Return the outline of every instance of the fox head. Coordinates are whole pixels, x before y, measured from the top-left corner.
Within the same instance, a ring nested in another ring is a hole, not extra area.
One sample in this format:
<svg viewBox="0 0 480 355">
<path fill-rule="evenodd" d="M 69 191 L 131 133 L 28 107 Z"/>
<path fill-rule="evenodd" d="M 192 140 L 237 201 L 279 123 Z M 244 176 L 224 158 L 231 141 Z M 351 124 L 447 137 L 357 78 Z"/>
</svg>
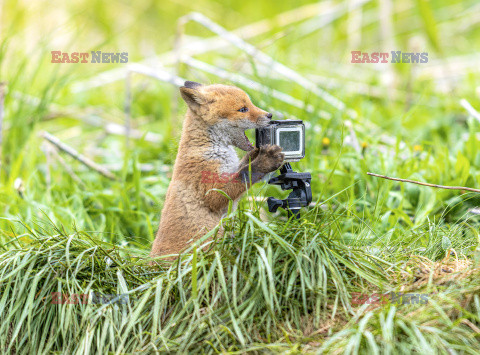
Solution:
<svg viewBox="0 0 480 355">
<path fill-rule="evenodd" d="M 235 146 L 245 151 L 253 150 L 253 146 L 245 135 L 245 130 L 264 127 L 269 124 L 273 115 L 255 106 L 245 92 L 237 87 L 218 84 L 212 85 L 204 85 L 190 81 L 186 81 L 180 89 L 182 97 L 187 104 L 190 110 L 195 114 L 195 118 L 201 120 L 208 126 L 208 130 L 213 138 L 219 138 L 227 144 Z"/>
</svg>

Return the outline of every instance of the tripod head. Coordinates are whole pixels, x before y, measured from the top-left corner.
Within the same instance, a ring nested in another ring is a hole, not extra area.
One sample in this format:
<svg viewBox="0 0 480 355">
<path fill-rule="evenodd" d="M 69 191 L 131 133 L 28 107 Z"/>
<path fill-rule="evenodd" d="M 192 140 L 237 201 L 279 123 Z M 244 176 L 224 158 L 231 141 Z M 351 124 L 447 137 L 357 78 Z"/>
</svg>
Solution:
<svg viewBox="0 0 480 355">
<path fill-rule="evenodd" d="M 269 212 L 276 212 L 279 207 L 287 210 L 289 216 L 295 215 L 297 219 L 300 218 L 300 209 L 309 205 L 312 200 L 312 195 L 310 183 L 311 181 L 311 173 L 304 173 L 294 172 L 290 164 L 287 161 L 280 169 L 280 175 L 271 178 L 268 183 L 274 185 L 279 185 L 284 190 L 293 190 L 286 199 L 282 200 L 271 197 L 268 198 L 267 201 Z"/>
</svg>

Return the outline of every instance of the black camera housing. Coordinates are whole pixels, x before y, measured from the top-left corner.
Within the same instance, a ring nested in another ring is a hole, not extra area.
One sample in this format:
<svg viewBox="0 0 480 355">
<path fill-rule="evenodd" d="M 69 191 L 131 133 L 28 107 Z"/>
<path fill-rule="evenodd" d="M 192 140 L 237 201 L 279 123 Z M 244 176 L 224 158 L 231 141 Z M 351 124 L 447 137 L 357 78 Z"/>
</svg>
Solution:
<svg viewBox="0 0 480 355">
<path fill-rule="evenodd" d="M 279 145 L 282 149 L 282 151 L 285 155 L 285 162 L 296 162 L 305 157 L 305 126 L 302 120 L 287 119 L 289 120 L 272 120 L 268 126 L 262 128 L 256 129 L 256 147 L 260 147 L 264 145 Z"/>
<path fill-rule="evenodd" d="M 271 178 L 267 183 L 280 186 L 284 190 L 292 190 L 288 197 L 282 200 L 270 196 L 267 201 L 269 212 L 276 212 L 278 208 L 282 208 L 286 210 L 289 216 L 294 215 L 297 219 L 300 218 L 300 213 L 301 207 L 307 207 L 312 200 L 311 183 L 311 173 L 301 173 L 293 171 L 290 162 L 296 162 L 305 157 L 305 126 L 302 120 L 288 119 L 290 120 L 272 120 L 268 126 L 256 130 L 256 147 L 258 148 L 264 145 L 277 145 L 282 148 L 282 152 L 285 156 L 284 163 L 280 169 L 280 174 Z"/>
</svg>

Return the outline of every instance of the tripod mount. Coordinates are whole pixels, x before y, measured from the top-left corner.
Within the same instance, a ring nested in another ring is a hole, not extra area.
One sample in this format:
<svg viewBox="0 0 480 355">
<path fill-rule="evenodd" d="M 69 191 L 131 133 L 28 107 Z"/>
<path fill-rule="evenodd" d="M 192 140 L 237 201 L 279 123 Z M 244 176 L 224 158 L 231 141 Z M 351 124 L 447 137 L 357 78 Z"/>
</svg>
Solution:
<svg viewBox="0 0 480 355">
<path fill-rule="evenodd" d="M 279 206 L 287 211 L 289 217 L 293 214 L 298 220 L 300 217 L 300 209 L 309 205 L 312 200 L 312 195 L 310 183 L 311 181 L 311 173 L 304 173 L 294 172 L 290 164 L 287 161 L 280 169 L 280 175 L 271 178 L 268 183 L 274 185 L 279 185 L 282 190 L 293 190 L 286 199 L 281 200 L 270 196 L 267 201 L 269 212 L 276 212 Z"/>
</svg>

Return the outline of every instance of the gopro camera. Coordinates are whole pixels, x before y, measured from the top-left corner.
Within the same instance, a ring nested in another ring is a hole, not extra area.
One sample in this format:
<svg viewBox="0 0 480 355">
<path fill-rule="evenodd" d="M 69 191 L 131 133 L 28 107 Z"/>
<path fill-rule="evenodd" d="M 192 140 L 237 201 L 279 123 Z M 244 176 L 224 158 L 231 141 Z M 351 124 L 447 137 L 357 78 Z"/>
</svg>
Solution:
<svg viewBox="0 0 480 355">
<path fill-rule="evenodd" d="M 312 200 L 311 184 L 311 174 L 307 172 L 301 173 L 293 171 L 290 162 L 296 162 L 305 157 L 305 126 L 302 120 L 291 120 L 275 120 L 270 122 L 268 126 L 256 130 L 256 148 L 269 144 L 280 146 L 285 156 L 284 163 L 280 169 L 280 174 L 271 178 L 268 183 L 274 185 L 279 185 L 282 190 L 292 190 L 286 199 L 281 200 L 270 196 L 267 200 L 268 208 L 270 212 L 276 212 L 278 208 L 286 209 L 289 216 L 294 215 L 297 219 L 300 218 L 300 213 L 301 207 L 305 207 L 309 205 Z"/>
<path fill-rule="evenodd" d="M 268 126 L 256 130 L 256 147 L 260 147 L 268 144 L 280 146 L 285 156 L 285 162 L 296 162 L 305 157 L 305 126 L 302 120 L 295 120 L 291 119 L 289 120 L 272 120 Z"/>
</svg>

